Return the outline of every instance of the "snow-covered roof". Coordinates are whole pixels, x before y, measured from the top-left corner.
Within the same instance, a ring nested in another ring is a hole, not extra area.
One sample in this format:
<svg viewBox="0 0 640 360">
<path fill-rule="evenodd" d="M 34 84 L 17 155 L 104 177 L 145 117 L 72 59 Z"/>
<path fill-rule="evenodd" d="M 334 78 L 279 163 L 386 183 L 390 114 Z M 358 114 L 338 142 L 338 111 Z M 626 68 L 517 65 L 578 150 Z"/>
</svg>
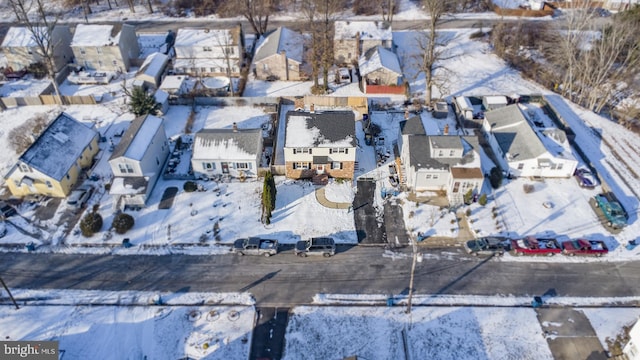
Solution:
<svg viewBox="0 0 640 360">
<path fill-rule="evenodd" d="M 262 129 L 202 129 L 196 133 L 193 146 L 193 159 L 212 160 L 240 160 L 255 159 L 257 155 L 261 153 Z"/>
<path fill-rule="evenodd" d="M 237 28 L 231 29 L 218 29 L 196 28 L 182 28 L 178 30 L 174 46 L 179 47 L 194 47 L 203 46 L 216 47 L 234 44 L 239 44 L 235 33 Z"/>
<path fill-rule="evenodd" d="M 391 51 L 381 46 L 377 46 L 370 49 L 359 59 L 359 66 L 361 75 L 364 76 L 375 71 L 383 68 L 396 73 L 401 76 L 402 72 L 397 55 Z"/>
<path fill-rule="evenodd" d="M 289 111 L 286 116 L 286 122 L 285 147 L 303 147 L 307 148 L 318 147 L 355 147 L 355 117 L 353 112 L 347 111 L 307 112 L 295 111 Z"/>
<path fill-rule="evenodd" d="M 461 111 L 473 111 L 473 107 L 470 101 L 467 97 L 463 96 L 459 96 L 455 98 L 456 103 Z"/>
<path fill-rule="evenodd" d="M 274 31 L 262 38 L 257 46 L 254 61 L 259 61 L 272 55 L 280 53 L 284 51 L 287 57 L 300 63 L 302 63 L 304 44 L 304 37 L 300 34 L 285 27 L 279 27 Z"/>
<path fill-rule="evenodd" d="M 138 70 L 137 75 L 144 74 L 153 77 L 155 77 L 164 71 L 168 61 L 168 56 L 159 52 L 155 52 L 147 56 L 145 60 Z"/>
<path fill-rule="evenodd" d="M 173 67 L 176 69 L 191 69 L 193 68 L 198 69 L 202 68 L 218 70 L 221 68 L 226 70 L 227 64 L 225 58 L 183 58 L 181 59 L 175 59 Z M 235 66 L 238 67 L 239 63 L 238 64 L 239 59 L 231 57 L 231 67 Z"/>
<path fill-rule="evenodd" d="M 65 113 L 61 113 L 38 138 L 20 157 L 19 161 L 26 164 L 44 174 L 56 180 L 61 180 L 68 172 L 71 167 L 75 165 L 80 156 L 98 134 L 96 130 L 90 128 Z"/>
<path fill-rule="evenodd" d="M 520 160 L 533 159 L 547 152 L 546 148 L 529 124 L 519 108 L 516 104 L 486 112 L 485 117 L 498 144 L 508 161 L 512 160 L 516 161 Z"/>
<path fill-rule="evenodd" d="M 152 140 L 161 127 L 163 121 L 161 118 L 151 115 L 147 115 L 145 116 L 141 116 L 133 120 L 125 133 L 124 133 L 120 142 L 116 147 L 109 160 L 115 159 L 119 157 L 124 157 L 135 160 L 141 160 L 149 147 Z"/>
<path fill-rule="evenodd" d="M 145 194 L 148 186 L 148 178 L 144 177 L 114 177 L 111 186 L 109 190 L 109 194 L 114 195 L 136 195 Z"/>
<path fill-rule="evenodd" d="M 379 21 L 335 21 L 335 33 L 334 38 L 335 40 L 350 39 L 354 39 L 359 32 L 361 40 L 392 40 L 392 31 L 391 26 Z"/>
<path fill-rule="evenodd" d="M 3 42 L 1 47 L 33 47 L 38 46 L 36 42 L 31 31 L 26 27 L 10 27 L 6 35 Z M 41 31 L 46 29 L 40 28 L 36 31 Z"/>
<path fill-rule="evenodd" d="M 183 75 L 169 75 L 171 76 L 166 76 L 162 82 L 159 88 L 162 89 L 180 89 L 185 81 L 185 76 Z"/>
<path fill-rule="evenodd" d="M 506 96 L 497 95 L 493 95 L 491 96 L 484 96 L 483 98 L 486 104 L 497 105 L 507 105 L 508 103 Z"/>
<path fill-rule="evenodd" d="M 85 24 L 77 24 L 72 41 L 71 46 L 113 46 L 118 44 L 119 42 L 121 32 L 119 26 L 109 25 Z"/>
</svg>

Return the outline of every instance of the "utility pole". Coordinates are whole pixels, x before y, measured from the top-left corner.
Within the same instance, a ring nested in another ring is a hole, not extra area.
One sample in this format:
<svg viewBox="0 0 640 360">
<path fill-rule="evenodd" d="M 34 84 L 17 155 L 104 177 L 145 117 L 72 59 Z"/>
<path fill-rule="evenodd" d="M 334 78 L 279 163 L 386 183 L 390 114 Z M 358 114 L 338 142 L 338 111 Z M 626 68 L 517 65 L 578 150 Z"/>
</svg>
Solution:
<svg viewBox="0 0 640 360">
<path fill-rule="evenodd" d="M 1 277 L 0 278 L 0 282 L 9 295 L 9 296 L 18 311 L 19 307 L 16 301 L 12 295 L 9 289 Z"/>
</svg>

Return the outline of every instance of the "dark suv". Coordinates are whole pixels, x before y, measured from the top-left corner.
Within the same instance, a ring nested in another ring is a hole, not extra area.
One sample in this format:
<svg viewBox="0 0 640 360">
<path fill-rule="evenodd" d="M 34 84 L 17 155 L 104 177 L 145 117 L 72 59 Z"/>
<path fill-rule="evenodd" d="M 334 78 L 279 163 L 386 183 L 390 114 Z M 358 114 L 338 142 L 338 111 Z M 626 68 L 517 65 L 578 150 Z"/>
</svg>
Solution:
<svg viewBox="0 0 640 360">
<path fill-rule="evenodd" d="M 297 242 L 294 250 L 295 254 L 301 257 L 305 257 L 309 255 L 321 255 L 325 257 L 329 257 L 335 255 L 335 250 L 336 248 L 334 240 L 331 238 L 326 238 L 312 238 L 309 240 L 302 240 Z"/>
</svg>

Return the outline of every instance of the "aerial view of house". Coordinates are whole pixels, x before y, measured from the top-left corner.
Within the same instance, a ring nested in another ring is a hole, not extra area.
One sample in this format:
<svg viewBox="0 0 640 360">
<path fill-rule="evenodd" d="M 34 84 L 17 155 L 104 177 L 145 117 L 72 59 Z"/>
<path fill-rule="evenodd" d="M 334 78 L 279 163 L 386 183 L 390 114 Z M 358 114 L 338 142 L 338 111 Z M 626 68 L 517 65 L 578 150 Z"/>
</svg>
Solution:
<svg viewBox="0 0 640 360">
<path fill-rule="evenodd" d="M 506 1 L 452 3 L 437 0 L 364 2 L 174 1 L 77 1 L 13 0 L 0 3 L 0 171 L 0 359 L 38 356 L 59 359 L 479 359 L 639 359 L 640 288 L 636 287 L 640 252 L 640 65 L 640 1 L 568 2 Z"/>
</svg>

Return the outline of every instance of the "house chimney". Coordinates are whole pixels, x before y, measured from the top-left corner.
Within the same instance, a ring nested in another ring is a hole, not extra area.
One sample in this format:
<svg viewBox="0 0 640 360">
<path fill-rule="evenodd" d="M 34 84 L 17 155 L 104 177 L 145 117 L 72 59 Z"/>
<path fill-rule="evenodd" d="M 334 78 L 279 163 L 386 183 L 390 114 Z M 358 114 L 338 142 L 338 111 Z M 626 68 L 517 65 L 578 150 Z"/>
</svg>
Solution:
<svg viewBox="0 0 640 360">
<path fill-rule="evenodd" d="M 409 118 L 409 111 L 407 110 L 405 110 L 404 117 L 405 120 L 408 120 Z"/>
<path fill-rule="evenodd" d="M 238 129 L 236 121 L 235 123 L 234 121 L 232 126 L 233 132 L 238 132 Z"/>
<path fill-rule="evenodd" d="M 449 133 L 449 125 L 447 124 L 446 123 L 444 129 L 443 133 L 444 135 L 448 135 Z"/>
<path fill-rule="evenodd" d="M 310 108 L 310 113 L 314 113 L 314 108 L 315 108 L 313 103 L 312 105 L 311 103 Z"/>
</svg>

